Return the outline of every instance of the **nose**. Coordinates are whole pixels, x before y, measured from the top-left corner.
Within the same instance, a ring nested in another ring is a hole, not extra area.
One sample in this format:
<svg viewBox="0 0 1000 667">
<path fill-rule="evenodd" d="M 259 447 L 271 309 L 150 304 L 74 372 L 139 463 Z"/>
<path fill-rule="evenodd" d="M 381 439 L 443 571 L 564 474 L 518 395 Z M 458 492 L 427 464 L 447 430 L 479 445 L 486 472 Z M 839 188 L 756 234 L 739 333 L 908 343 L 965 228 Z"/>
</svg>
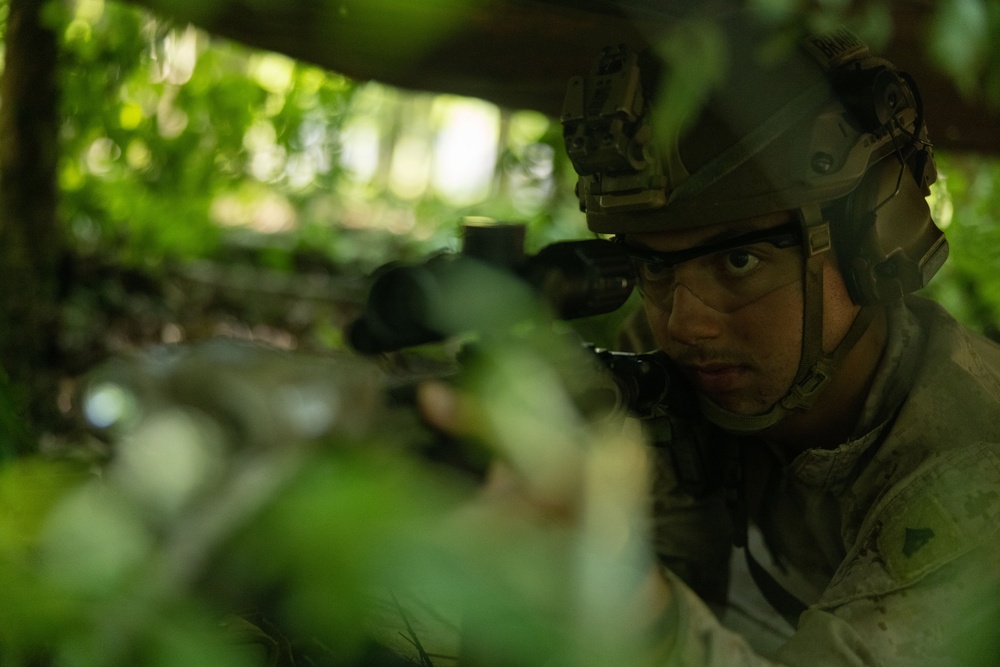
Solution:
<svg viewBox="0 0 1000 667">
<path fill-rule="evenodd" d="M 667 318 L 667 334 L 674 340 L 686 345 L 693 345 L 707 339 L 718 337 L 722 331 L 722 313 L 710 307 L 695 293 L 683 284 L 677 284 L 674 289 L 671 309 Z"/>
</svg>

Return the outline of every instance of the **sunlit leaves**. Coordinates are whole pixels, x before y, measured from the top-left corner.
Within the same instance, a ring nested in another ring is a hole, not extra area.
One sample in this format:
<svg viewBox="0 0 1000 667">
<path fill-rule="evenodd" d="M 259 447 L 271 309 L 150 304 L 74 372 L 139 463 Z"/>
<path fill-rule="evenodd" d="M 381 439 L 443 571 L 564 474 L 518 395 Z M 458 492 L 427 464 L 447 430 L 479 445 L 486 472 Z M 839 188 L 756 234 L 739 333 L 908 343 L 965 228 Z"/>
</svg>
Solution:
<svg viewBox="0 0 1000 667">
<path fill-rule="evenodd" d="M 955 316 L 973 328 L 995 337 L 1000 336 L 1000 284 L 994 278 L 1000 271 L 1000 227 L 996 223 L 996 203 L 1000 197 L 1000 168 L 994 160 L 968 155 L 937 155 L 941 175 L 932 202 L 935 218 L 946 223 L 945 232 L 951 249 L 949 258 L 939 275 L 931 283 L 927 291 L 946 306 Z"/>
<path fill-rule="evenodd" d="M 63 159 L 60 178 L 64 191 L 62 206 L 71 230 L 86 229 L 88 236 L 76 239 L 92 249 L 99 241 L 105 249 L 116 248 L 126 262 L 154 263 L 167 256 L 208 254 L 217 246 L 220 231 L 212 214 L 216 200 L 255 182 L 268 184 L 271 197 L 288 198 L 332 179 L 337 169 L 331 158 L 343 109 L 353 87 L 339 77 L 276 55 L 254 54 L 233 45 L 215 41 L 191 28 L 172 29 L 150 16 L 118 4 L 88 0 L 53 18 L 65 25 Z"/>
<path fill-rule="evenodd" d="M 364 244 L 362 265 L 370 268 L 409 246 L 419 246 L 421 253 L 448 242 L 458 219 L 473 205 L 478 212 L 540 222 L 545 240 L 579 234 L 583 229 L 570 196 L 557 197 L 552 163 L 558 164 L 556 133 L 543 139 L 495 136 L 510 126 L 495 107 L 482 103 L 470 114 L 471 101 L 427 98 L 418 110 L 395 98 L 374 113 L 364 105 L 350 107 L 355 85 L 340 76 L 275 53 L 252 51 L 115 2 L 85 0 L 73 3 L 48 3 L 47 21 L 63 38 L 61 208 L 72 242 L 85 253 L 99 248 L 131 263 L 158 264 L 169 257 L 210 255 L 218 250 L 224 227 L 243 227 L 262 233 L 284 232 L 301 245 L 330 255 L 334 260 L 355 263 L 356 244 L 337 242 L 343 228 L 362 229 L 372 242 Z M 356 2 L 315 5 L 309 10 L 341 27 L 378 25 L 402 58 L 453 28 L 476 4 L 462 0 L 400 5 L 398 13 Z M 359 133 L 345 134 L 341 128 L 349 115 L 354 129 L 371 127 L 366 182 L 356 189 L 352 179 L 340 179 L 345 142 L 356 140 Z M 492 177 L 497 152 L 508 150 L 501 177 Z M 396 26 L 405 24 L 407 40 L 395 40 Z M 204 12 L 217 11 L 219 5 L 198 2 Z M 267 3 L 257 3 L 253 10 L 267 12 Z"/>
</svg>

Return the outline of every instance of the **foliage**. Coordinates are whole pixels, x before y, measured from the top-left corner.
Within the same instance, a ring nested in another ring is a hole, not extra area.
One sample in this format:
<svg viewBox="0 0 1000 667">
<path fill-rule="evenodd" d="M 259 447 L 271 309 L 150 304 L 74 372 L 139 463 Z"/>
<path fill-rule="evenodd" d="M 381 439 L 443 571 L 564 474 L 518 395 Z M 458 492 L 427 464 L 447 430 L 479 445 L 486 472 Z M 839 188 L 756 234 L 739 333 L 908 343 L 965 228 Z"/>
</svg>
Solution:
<svg viewBox="0 0 1000 667">
<path fill-rule="evenodd" d="M 950 249 L 949 259 L 940 273 L 926 290 L 928 294 L 942 303 L 959 319 L 975 329 L 996 339 L 1000 339 L 1000 287 L 995 278 L 1000 270 L 1000 228 L 996 223 L 996 209 L 1000 196 L 1000 165 L 995 159 L 966 155 L 937 155 L 941 180 L 934 187 L 932 201 L 934 218 L 944 226 Z"/>
<path fill-rule="evenodd" d="M 115 3 L 81 2 L 74 6 L 53 5 L 66 10 L 49 18 L 64 34 L 64 93 L 63 160 L 60 171 L 64 216 L 76 242 L 86 250 L 113 248 L 126 264 L 160 265 L 164 257 L 207 256 L 218 249 L 221 231 L 213 208 L 228 200 L 238 202 L 266 186 L 283 199 L 300 198 L 336 179 L 337 165 L 331 162 L 337 131 L 354 86 L 342 78 L 273 54 L 255 54 L 230 43 L 219 42 L 189 28 L 175 28 L 140 12 Z"/>
<path fill-rule="evenodd" d="M 289 269 L 288 253 L 304 249 L 326 256 L 332 263 L 369 269 L 393 256 L 424 252 L 448 242 L 460 217 L 470 213 L 506 214 L 509 190 L 472 207 L 451 204 L 431 191 L 419 198 L 397 196 L 384 184 L 362 185 L 345 178 L 340 160 L 345 125 L 358 118 L 376 119 L 385 137 L 418 127 L 395 92 L 374 106 L 353 106 L 359 86 L 339 76 L 274 53 L 256 52 L 187 27 L 175 26 L 134 8 L 101 0 L 82 0 L 73 4 L 50 3 L 47 21 L 63 36 L 63 117 L 60 179 L 63 217 L 76 247 L 83 252 L 111 252 L 126 265 L 160 267 L 167 258 L 217 257 L 223 244 L 264 235 L 279 252 L 268 257 Z M 503 157 L 508 179 L 533 179 L 546 192 L 534 209 L 517 211 L 545 229 L 564 215 L 566 199 L 554 199 L 551 189 L 548 162 L 559 162 L 558 131 L 546 119 L 524 143 L 512 143 Z M 563 219 L 556 237 L 570 234 Z M 407 221 L 401 229 L 392 230 L 394 219 Z"/>
<path fill-rule="evenodd" d="M 4 640 L 0 653 L 4 665 L 35 665 L 40 658 L 58 665 L 258 665 L 285 637 L 265 622 L 271 612 L 281 626 L 303 637 L 322 639 L 324 645 L 305 647 L 315 656 L 333 655 L 344 665 L 364 651 L 365 629 L 361 616 L 367 587 L 386 574 L 379 560 L 394 560 L 419 522 L 435 504 L 420 477 L 399 468 L 399 461 L 347 456 L 315 455 L 294 481 L 282 480 L 295 449 L 247 461 L 225 460 L 229 467 L 212 478 L 218 489 L 195 489 L 186 506 L 173 513 L 153 513 L 150 500 L 111 467 L 103 481 L 76 470 L 26 458 L 0 468 L 0 496 L 3 500 L 0 572 L 8 602 L 0 614 Z M 211 444 L 181 416 L 158 422 L 159 438 L 196 435 L 195 446 Z M 288 585 L 291 599 L 274 609 L 267 608 L 271 588 Z M 212 523 L 220 503 L 237 510 Z M 253 481 L 259 491 L 249 496 L 240 486 Z M 253 495 L 268 508 L 256 517 Z M 255 470 L 253 463 L 271 466 Z"/>
<path fill-rule="evenodd" d="M 302 347 L 335 346 L 336 334 L 323 309 L 349 309 L 342 301 L 306 298 L 304 274 L 365 270 L 386 260 L 457 244 L 453 223 L 465 214 L 529 221 L 529 251 L 582 230 L 558 124 L 533 114 L 504 113 L 495 188 L 481 200 L 457 205 L 432 191 L 417 199 L 395 193 L 385 184 L 357 183 L 340 165 L 341 140 L 352 118 L 371 112 L 389 136 L 399 132 L 407 110 L 433 102 L 365 86 L 279 55 L 254 52 L 113 2 L 51 3 L 48 18 L 63 37 L 62 213 L 79 257 L 65 267 L 67 290 L 58 342 L 74 375 L 114 348 L 217 334 L 222 323 L 243 336 L 275 339 Z M 495 523 L 482 522 L 470 546 L 440 532 L 440 522 L 469 491 L 467 481 L 400 450 L 399 433 L 414 433 L 414 424 L 385 419 L 378 437 L 331 436 L 320 443 L 270 442 L 260 449 L 243 449 L 200 411 L 149 413 L 99 476 L 83 465 L 27 459 L 0 465 L 0 581 L 7 602 L 0 611 L 0 664 L 142 664 L 260 665 L 251 648 L 343 662 L 360 661 L 373 649 L 366 615 L 379 609 L 368 595 L 369 586 L 435 584 L 449 596 L 497 600 L 495 644 L 554 634 L 547 616 L 518 618 L 502 605 L 513 581 L 518 593 L 565 595 L 564 555 L 587 560 L 559 535 L 497 543 Z M 1000 316 L 998 229 L 991 217 L 1000 196 L 1000 168 L 991 160 L 944 154 L 936 202 L 938 219 L 946 219 L 954 256 L 929 291 L 965 321 L 995 337 Z M 533 444 L 540 438 L 590 437 L 561 406 L 562 388 L 547 356 L 524 344 L 480 383 L 504 420 Z M 984 3 L 957 0 L 941 4 L 938 50 L 976 85 L 991 70 L 982 27 L 966 45 L 962 26 L 995 24 L 995 11 Z M 685 42 L 703 54 L 701 78 L 712 80 L 718 44 L 696 25 Z M 581 325 L 588 339 L 608 340 L 615 318 Z M 17 437 L 17 415 L 0 400 L 0 432 Z M 272 292 L 286 296 L 276 307 L 262 296 L 271 279 L 284 273 L 293 276 Z M 169 461 L 136 455 L 145 442 L 177 455 Z M 106 452 L 107 444 L 83 438 L 74 452 Z M 371 110 L 362 106 L 373 96 L 393 99 Z M 193 259 L 213 259 L 226 269 L 214 272 Z M 608 600 L 594 587 L 591 612 Z M 226 294 L 219 273 L 241 284 Z M 412 642 L 404 622 L 392 639 Z M 484 563 L 510 578 L 487 579 Z M 550 653 L 556 649 L 540 641 L 528 647 Z M 0 0 L 0 29 L 8 4 Z"/>
<path fill-rule="evenodd" d="M 1000 7 L 986 0 L 945 0 L 937 4 L 930 37 L 930 50 L 937 65 L 951 76 L 965 95 L 971 98 L 982 97 L 995 106 L 1000 104 L 1000 57 L 997 50 L 997 36 L 1000 32 Z"/>
<path fill-rule="evenodd" d="M 288 254 L 307 247 L 339 265 L 359 263 L 366 270 L 391 257 L 412 255 L 445 245 L 455 246 L 455 222 L 466 213 L 529 221 L 532 250 L 552 240 L 581 234 L 572 193 L 573 175 L 563 152 L 558 124 L 542 117 L 531 121 L 532 131 L 501 139 L 497 186 L 485 200 L 457 207 L 431 192 L 416 200 L 395 195 L 383 182 L 356 187 L 340 165 L 343 132 L 358 115 L 375 118 L 386 136 L 399 136 L 404 113 L 420 124 L 418 108 L 430 108 L 428 101 L 398 111 L 401 97 L 391 92 L 376 108 L 355 105 L 359 87 L 341 77 L 279 55 L 253 51 L 113 2 L 83 0 L 75 3 L 49 3 L 48 21 L 63 35 L 63 159 L 60 171 L 63 216 L 77 248 L 85 252 L 110 251 L 128 264 L 159 266 L 166 257 L 218 256 L 223 240 L 253 238 L 255 233 L 232 234 L 233 227 L 268 230 L 270 250 L 254 258 L 281 269 L 295 265 Z M 997 13 L 980 0 L 953 0 L 939 5 L 930 44 L 943 66 L 966 78 L 966 87 L 990 78 L 990 29 Z M 678 38 L 663 44 L 670 61 L 697 53 L 696 80 L 711 83 L 719 59 L 718 46 L 706 27 L 694 23 L 678 27 Z M 825 5 L 806 15 L 813 23 L 845 18 L 876 43 L 890 25 L 883 3 L 872 3 L 861 10 Z M 760 0 L 754 7 L 777 21 L 789 21 L 805 12 L 801 5 Z M 688 91 L 670 98 L 690 102 L 700 93 L 692 82 L 675 81 Z M 402 215 L 417 218 L 394 232 L 387 229 Z M 353 222 L 361 217 L 371 221 L 359 229 Z M 0 2 L 1 19 L 7 2 Z"/>
<path fill-rule="evenodd" d="M 531 251 L 552 240 L 578 235 L 581 227 L 570 189 L 554 186 L 572 170 L 561 151 L 558 125 L 530 112 L 507 113 L 496 180 L 500 185 L 484 200 L 455 203 L 431 189 L 417 195 L 400 195 L 385 181 L 399 136 L 415 133 L 429 151 L 442 127 L 433 117 L 439 99 L 430 95 L 406 95 L 372 84 L 362 88 L 340 76 L 277 54 L 254 51 L 113 1 L 49 2 L 45 19 L 62 38 L 62 119 L 59 175 L 61 216 L 72 250 L 63 263 L 63 326 L 57 341 L 68 371 L 75 372 L 107 352 L 164 339 L 195 338 L 245 326 L 253 330 L 290 331 L 293 343 L 318 336 L 329 343 L 360 291 L 356 283 L 328 279 L 325 314 L 316 298 L 286 305 L 287 313 L 312 313 L 310 322 L 290 321 L 259 305 L 274 300 L 265 289 L 281 273 L 305 273 L 308 281 L 341 274 L 357 278 L 390 259 L 413 258 L 442 247 L 458 248 L 458 220 L 471 213 L 529 222 Z M 381 133 L 379 175 L 367 183 L 344 171 L 341 158 L 350 124 L 360 119 L 374 122 Z M 206 270 L 194 260 L 212 260 L 215 270 Z M 0 0 L 0 17 L 8 3 Z"/>
<path fill-rule="evenodd" d="M 401 654 L 416 662 L 421 652 L 455 651 L 455 615 L 471 603 L 483 611 L 474 646 L 507 664 L 533 664 L 543 654 L 548 664 L 607 664 L 608 650 L 635 650 L 641 640 L 629 630 L 601 620 L 600 632 L 579 633 L 600 615 L 571 613 L 622 604 L 613 591 L 629 591 L 646 555 L 636 525 L 643 496 L 639 486 L 607 483 L 610 471 L 636 475 L 634 452 L 601 418 L 586 423 L 578 414 L 569 388 L 586 386 L 592 379 L 579 349 L 544 327 L 492 338 L 463 379 L 470 396 L 487 396 L 474 439 L 498 447 L 508 461 L 560 505 L 594 483 L 605 496 L 591 494 L 577 533 L 522 519 L 520 512 L 475 503 L 477 478 L 419 455 L 426 436 L 409 410 L 386 408 L 372 392 L 375 367 L 329 358 L 286 355 L 248 345 L 216 343 L 180 359 L 153 353 L 124 365 L 115 361 L 93 376 L 84 397 L 89 416 L 116 444 L 116 455 L 97 476 L 83 466 L 22 458 L 0 468 L 0 576 L 11 604 L 0 611 L 0 660 L 6 665 L 49 665 L 268 664 L 402 664 Z M 607 545 L 608 521 L 627 538 Z M 316 422 L 319 406 L 332 412 Z"/>
</svg>

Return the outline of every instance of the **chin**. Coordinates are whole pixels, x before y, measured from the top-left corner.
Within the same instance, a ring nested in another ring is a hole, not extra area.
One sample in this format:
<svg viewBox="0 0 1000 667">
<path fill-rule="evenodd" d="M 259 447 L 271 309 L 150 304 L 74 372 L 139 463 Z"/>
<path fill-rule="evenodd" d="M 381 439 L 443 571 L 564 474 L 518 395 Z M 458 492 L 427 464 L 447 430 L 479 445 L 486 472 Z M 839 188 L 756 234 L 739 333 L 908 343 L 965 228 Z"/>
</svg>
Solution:
<svg viewBox="0 0 1000 667">
<path fill-rule="evenodd" d="M 751 417 L 758 416 L 768 413 L 774 406 L 776 402 L 737 396 L 725 396 L 717 397 L 709 396 L 708 398 L 725 410 L 734 414 Z"/>
</svg>

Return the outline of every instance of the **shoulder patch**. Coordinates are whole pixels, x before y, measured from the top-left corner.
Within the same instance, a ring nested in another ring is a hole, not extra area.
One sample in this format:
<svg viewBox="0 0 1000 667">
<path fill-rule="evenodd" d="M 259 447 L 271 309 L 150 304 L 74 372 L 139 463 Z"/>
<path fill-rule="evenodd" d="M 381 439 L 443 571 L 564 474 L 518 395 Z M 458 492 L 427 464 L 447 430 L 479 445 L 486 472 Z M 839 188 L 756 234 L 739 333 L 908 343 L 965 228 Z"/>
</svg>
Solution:
<svg viewBox="0 0 1000 667">
<path fill-rule="evenodd" d="M 983 445 L 951 452 L 927 462 L 928 467 L 901 490 L 886 506 L 881 514 L 881 529 L 876 539 L 876 544 L 893 579 L 902 584 L 911 582 L 988 540 L 1000 524 L 1000 461 L 992 447 Z"/>
</svg>

